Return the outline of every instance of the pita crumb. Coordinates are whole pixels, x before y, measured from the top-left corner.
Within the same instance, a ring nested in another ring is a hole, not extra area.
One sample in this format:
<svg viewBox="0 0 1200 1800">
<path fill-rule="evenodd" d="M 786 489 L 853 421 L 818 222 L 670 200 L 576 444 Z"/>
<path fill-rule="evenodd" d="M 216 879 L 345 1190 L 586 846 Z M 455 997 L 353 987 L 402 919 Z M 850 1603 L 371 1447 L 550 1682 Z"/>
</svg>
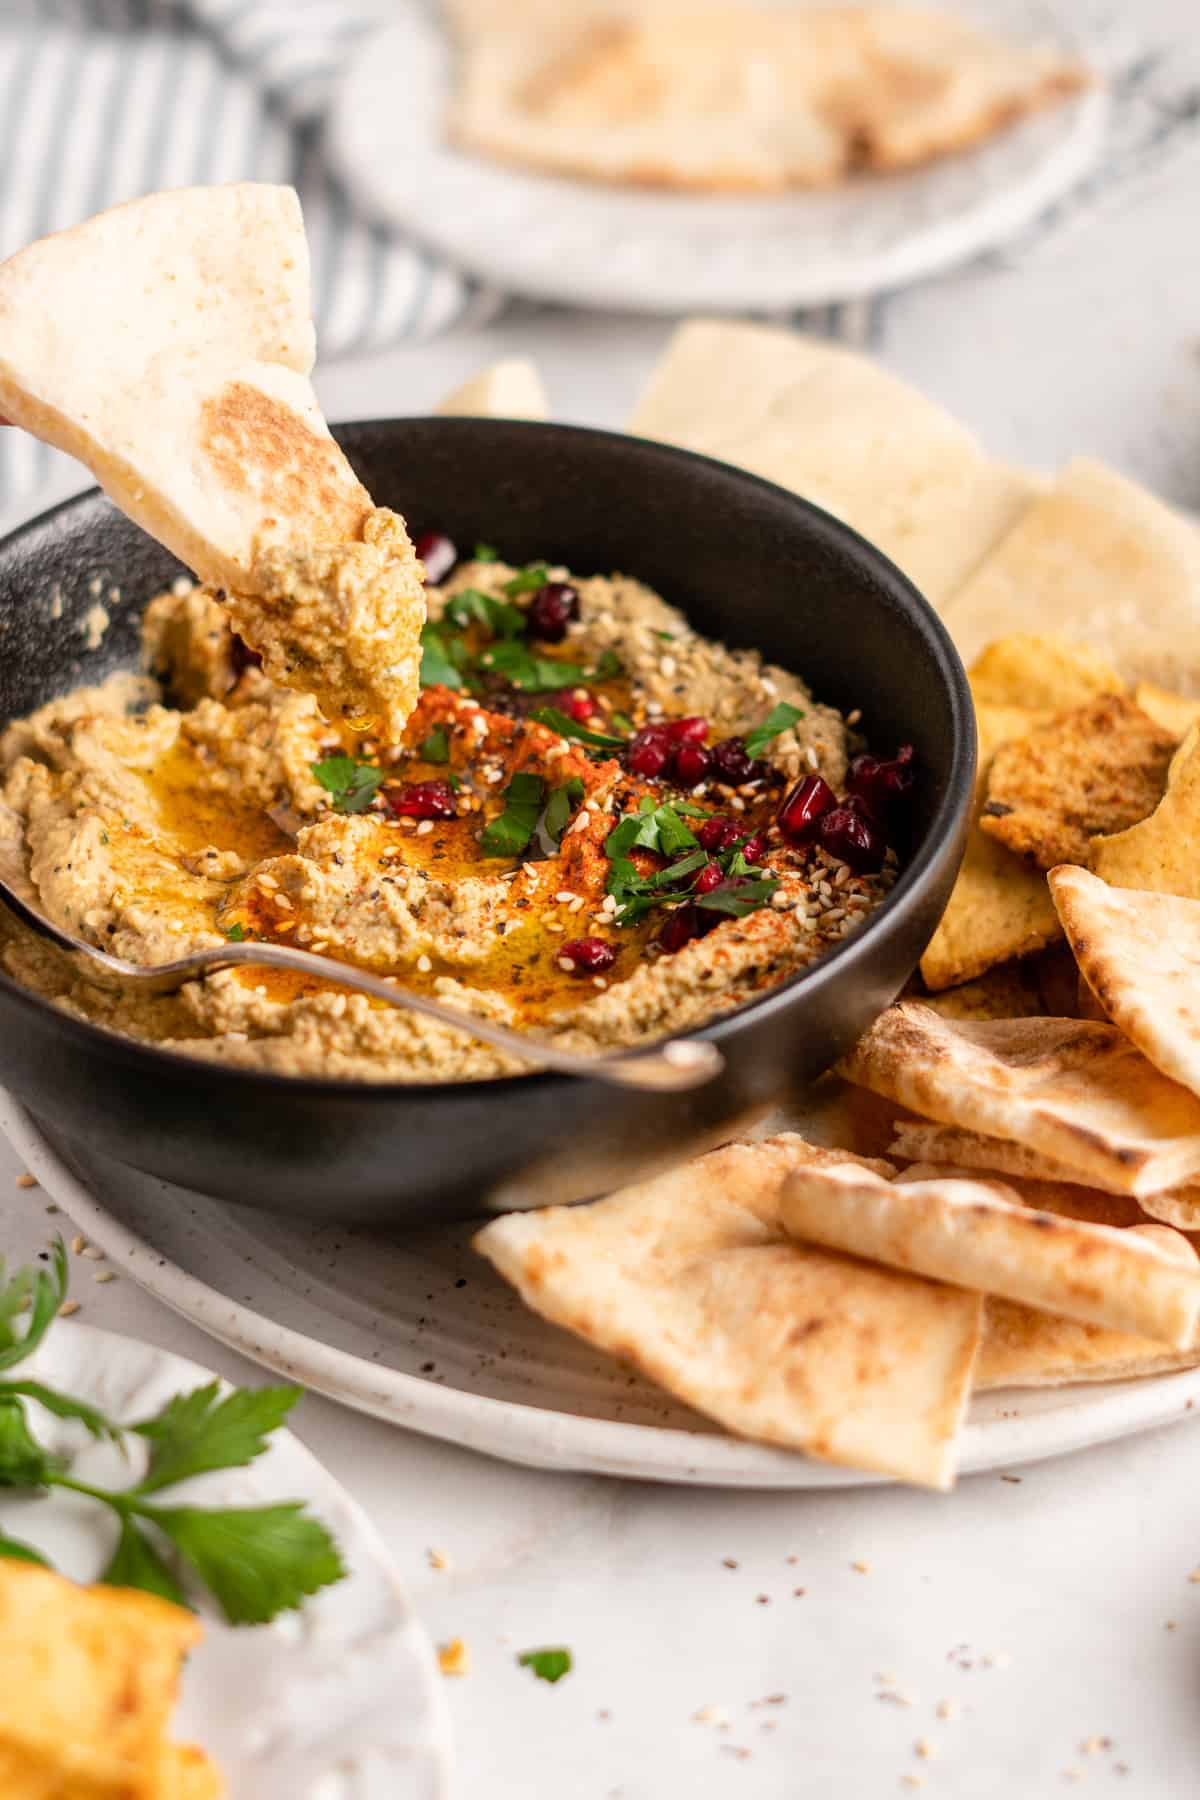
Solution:
<svg viewBox="0 0 1200 1800">
<path fill-rule="evenodd" d="M 442 1674 L 449 1677 L 462 1677 L 470 1672 L 470 1656 L 467 1644 L 461 1637 L 457 1637 L 438 1647 L 437 1654 L 439 1668 Z"/>
<path fill-rule="evenodd" d="M 1045 870 L 1061 863 L 1087 863 L 1093 836 L 1118 832 L 1149 816 L 1161 799 L 1177 740 L 1125 695 L 1106 692 L 1086 704 L 1062 713 L 1018 740 L 999 746 L 992 761 L 979 825 L 986 834 Z"/>
</svg>

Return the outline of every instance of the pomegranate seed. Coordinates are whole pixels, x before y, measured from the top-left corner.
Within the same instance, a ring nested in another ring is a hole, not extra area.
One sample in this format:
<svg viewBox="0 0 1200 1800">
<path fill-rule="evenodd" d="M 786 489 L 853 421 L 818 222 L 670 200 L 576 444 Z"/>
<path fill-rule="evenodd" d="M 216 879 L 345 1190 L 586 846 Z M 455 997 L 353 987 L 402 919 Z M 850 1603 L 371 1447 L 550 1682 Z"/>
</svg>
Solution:
<svg viewBox="0 0 1200 1800">
<path fill-rule="evenodd" d="M 703 781 L 711 766 L 711 755 L 701 744 L 690 741 L 685 741 L 676 748 L 672 760 L 671 772 L 675 781 L 682 787 L 691 788 Z"/>
<path fill-rule="evenodd" d="M 769 853 L 768 842 L 764 836 L 754 835 L 746 840 L 740 849 L 746 863 L 753 866 L 761 865 Z"/>
<path fill-rule="evenodd" d="M 235 680 L 249 668 L 260 668 L 262 664 L 261 654 L 251 648 L 239 634 L 233 633 L 231 643 L 231 662 Z"/>
<path fill-rule="evenodd" d="M 886 824 L 892 820 L 911 792 L 914 782 L 914 752 L 912 744 L 901 746 L 894 759 L 880 759 L 870 754 L 860 755 L 851 763 L 847 779 L 847 787 L 850 794 L 860 799 L 881 823 Z"/>
<path fill-rule="evenodd" d="M 741 828 L 733 819 L 715 813 L 699 826 L 695 833 L 698 842 L 703 849 L 711 854 L 719 854 L 733 847 L 741 835 Z"/>
<path fill-rule="evenodd" d="M 831 855 L 846 863 L 855 872 L 861 874 L 876 872 L 882 867 L 887 851 L 886 838 L 873 817 L 848 802 L 823 813 L 817 822 L 816 837 L 819 844 Z"/>
<path fill-rule="evenodd" d="M 421 820 L 444 820 L 456 817 L 455 795 L 446 781 L 432 780 L 423 782 L 408 784 L 401 787 L 384 789 L 384 799 L 389 811 L 395 816 L 411 817 Z"/>
<path fill-rule="evenodd" d="M 692 940 L 704 934 L 707 924 L 698 908 L 690 904 L 679 908 L 668 915 L 659 932 L 657 942 L 667 953 L 675 953 Z"/>
<path fill-rule="evenodd" d="M 703 744 L 708 735 L 709 725 L 707 720 L 699 716 L 690 716 L 669 721 L 666 727 L 669 736 L 674 743 L 692 742 Z"/>
<path fill-rule="evenodd" d="M 557 643 L 565 638 L 569 621 L 579 618 L 579 598 L 577 590 L 568 583 L 550 582 L 535 591 L 527 613 L 527 629 L 533 637 L 544 642 Z"/>
<path fill-rule="evenodd" d="M 785 798 L 777 816 L 777 823 L 788 842 L 799 845 L 812 841 L 816 834 L 816 827 L 821 817 L 837 806 L 836 796 L 823 778 L 817 775 L 808 775 L 798 782 Z"/>
<path fill-rule="evenodd" d="M 719 864 L 714 861 L 706 864 L 700 871 L 695 882 L 694 891 L 699 894 L 707 894 L 720 885 L 724 877 Z"/>
<path fill-rule="evenodd" d="M 624 753 L 624 763 L 629 772 L 648 778 L 654 778 L 662 773 L 671 759 L 672 748 L 664 728 L 660 726 L 647 726 L 634 733 Z"/>
<path fill-rule="evenodd" d="M 596 713 L 596 704 L 590 695 L 581 693 L 572 693 L 569 698 L 567 708 L 570 716 L 577 722 L 586 723 Z"/>
<path fill-rule="evenodd" d="M 612 968 L 617 958 L 617 951 L 613 945 L 599 938 L 591 937 L 565 942 L 560 949 L 558 954 L 574 963 L 574 974 L 585 975 L 601 974 Z"/>
<path fill-rule="evenodd" d="M 744 740 L 739 737 L 731 737 L 716 744 L 711 751 L 714 771 L 724 783 L 737 786 L 753 778 L 757 771 L 757 765 L 746 749 Z"/>
<path fill-rule="evenodd" d="M 424 565 L 426 583 L 435 585 L 441 582 L 450 574 L 458 559 L 457 547 L 446 535 L 435 532 L 426 532 L 417 537 L 414 546 L 417 556 Z"/>
</svg>

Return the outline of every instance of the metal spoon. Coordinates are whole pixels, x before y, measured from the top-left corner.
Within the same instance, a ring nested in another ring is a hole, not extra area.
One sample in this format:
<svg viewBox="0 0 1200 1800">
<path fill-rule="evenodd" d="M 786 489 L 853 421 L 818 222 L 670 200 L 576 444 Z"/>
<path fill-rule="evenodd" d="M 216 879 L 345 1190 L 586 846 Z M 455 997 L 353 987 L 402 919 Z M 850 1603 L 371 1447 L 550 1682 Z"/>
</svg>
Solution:
<svg viewBox="0 0 1200 1800">
<path fill-rule="evenodd" d="M 524 1034 L 393 985 L 344 962 L 286 946 L 251 941 L 196 952 L 161 965 L 143 966 L 118 958 L 63 930 L 34 909 L 0 876 L 0 901 L 28 927 L 72 957 L 84 979 L 106 989 L 136 987 L 147 993 L 173 993 L 188 981 L 240 965 L 279 968 L 334 981 L 387 1004 L 435 1019 L 525 1060 L 562 1073 L 600 1080 L 618 1087 L 675 1092 L 693 1088 L 712 1080 L 725 1065 L 717 1047 L 695 1039 L 669 1041 L 648 1047 L 595 1058 L 567 1051 L 536 1035 Z"/>
</svg>

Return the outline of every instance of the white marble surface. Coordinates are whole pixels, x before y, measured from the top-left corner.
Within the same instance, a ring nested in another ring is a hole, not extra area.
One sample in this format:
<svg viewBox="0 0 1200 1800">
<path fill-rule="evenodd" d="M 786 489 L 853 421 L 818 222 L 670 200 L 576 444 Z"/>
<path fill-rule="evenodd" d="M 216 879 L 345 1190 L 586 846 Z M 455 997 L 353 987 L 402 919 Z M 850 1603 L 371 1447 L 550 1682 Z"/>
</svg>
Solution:
<svg viewBox="0 0 1200 1800">
<path fill-rule="evenodd" d="M 1200 1585 L 1188 1581 L 1200 1558 L 1200 1434 L 1188 1424 L 1021 1474 L 968 1479 L 949 1499 L 885 1489 L 781 1496 L 672 1490 L 521 1472 L 393 1431 L 310 1397 L 297 1430 L 365 1504 L 395 1550 L 433 1638 L 465 1637 L 473 1670 L 450 1686 L 460 1752 L 460 1794 L 475 1800 L 655 1800 L 673 1797 L 881 1796 L 907 1790 L 906 1777 L 951 1800 L 1047 1800 L 1073 1784 L 1148 1800 L 1190 1792 L 1200 1765 Z M 1048 468 L 1077 450 L 1102 455 L 1183 505 L 1200 505 L 1200 52 L 1194 0 L 1146 0 L 1103 8 L 1131 31 L 1142 57 L 1103 182 L 1056 228 L 1004 257 L 886 302 L 873 322 L 876 354 L 957 410 L 998 454 Z M 670 329 L 665 322 L 520 309 L 490 328 L 323 372 L 322 395 L 333 418 L 422 410 L 480 363 L 513 350 L 537 355 L 561 417 L 618 424 Z M 252 1381 L 255 1371 L 122 1281 L 96 1287 L 90 1264 L 75 1265 L 85 1315 Z M 0 1146 L 0 1245 L 14 1259 L 34 1253 L 53 1224 L 41 1193 L 16 1189 L 13 1155 Z M 555 1689 L 536 1682 L 513 1661 L 519 1648 L 568 1643 L 577 1669 Z M 435 1545 L 451 1553 L 453 1571 L 434 1572 L 426 1554 Z M 879 1696 L 884 1676 L 911 1705 Z"/>
</svg>

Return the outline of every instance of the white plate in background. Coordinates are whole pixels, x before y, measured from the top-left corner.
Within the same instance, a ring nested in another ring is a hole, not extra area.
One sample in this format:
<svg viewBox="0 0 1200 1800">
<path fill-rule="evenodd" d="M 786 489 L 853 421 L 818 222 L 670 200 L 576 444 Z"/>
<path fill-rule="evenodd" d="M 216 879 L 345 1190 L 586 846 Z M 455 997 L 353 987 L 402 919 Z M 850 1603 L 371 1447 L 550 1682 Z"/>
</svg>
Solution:
<svg viewBox="0 0 1200 1800">
<path fill-rule="evenodd" d="M 214 1472 L 166 1494 L 208 1505 L 255 1505 L 301 1499 L 335 1536 L 350 1574 L 266 1626 L 233 1628 L 202 1604 L 206 1636 L 187 1662 L 172 1738 L 201 1743 L 222 1767 L 230 1800 L 446 1800 L 452 1757 L 449 1715 L 431 1648 L 408 1603 L 384 1546 L 356 1503 L 288 1429 L 273 1433 L 268 1450 L 247 1467 Z M 211 1371 L 145 1344 L 69 1320 L 58 1322 L 20 1371 L 94 1405 L 119 1422 L 152 1416 L 172 1395 L 210 1382 Z M 42 1500 L 6 1492 L 0 1493 L 0 1528 L 40 1549 L 62 1572 L 82 1581 L 96 1579 L 110 1550 L 113 1525 L 107 1508 L 59 1490 Z M 124 1486 L 130 1473 L 116 1446 L 94 1444 L 77 1423 L 60 1421 L 31 1406 L 37 1436 L 49 1447 L 73 1452 L 73 1474 L 100 1485 Z"/>
<path fill-rule="evenodd" d="M 381 221 L 418 239 L 470 273 L 510 292 L 579 306 L 656 312 L 774 310 L 822 305 L 886 291 L 922 279 L 1014 237 L 1076 186 L 1095 161 L 1104 137 L 1108 100 L 1101 86 L 1052 106 L 979 145 L 912 172 L 858 180 L 836 190 L 743 198 L 665 193 L 538 174 L 458 151 L 444 140 L 442 117 L 453 77 L 452 49 L 432 6 L 409 0 L 394 23 L 364 37 L 337 84 L 326 139 L 332 159 L 354 196 Z M 1012 40 L 1053 42 L 1079 55 L 1066 8 L 1038 0 L 972 0 L 958 9 Z"/>
<path fill-rule="evenodd" d="M 879 1479 L 729 1436 L 619 1364 L 538 1318 L 469 1246 L 471 1227 L 460 1225 L 396 1236 L 304 1223 L 206 1198 L 54 1139 L 0 1089 L 0 1126 L 41 1185 L 120 1270 L 201 1328 L 248 1357 L 345 1405 L 410 1429 L 526 1466 L 687 1484 L 784 1489 L 861 1485 Z M 960 1457 L 963 1473 L 1008 1467 L 1099 1444 L 1186 1416 L 1200 1401 L 1200 1368 L 1138 1381 L 986 1394 L 973 1401 Z M 813 1111 L 795 1122 L 818 1141 L 832 1122 Z"/>
</svg>

